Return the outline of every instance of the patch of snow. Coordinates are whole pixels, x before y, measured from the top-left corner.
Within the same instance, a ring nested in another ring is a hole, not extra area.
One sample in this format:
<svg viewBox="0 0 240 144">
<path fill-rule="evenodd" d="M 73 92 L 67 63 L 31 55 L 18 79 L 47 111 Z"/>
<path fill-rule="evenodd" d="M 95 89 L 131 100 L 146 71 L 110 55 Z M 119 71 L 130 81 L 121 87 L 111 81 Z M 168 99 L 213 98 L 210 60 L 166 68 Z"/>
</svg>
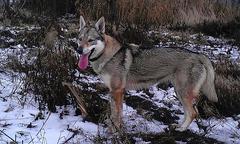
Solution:
<svg viewBox="0 0 240 144">
<path fill-rule="evenodd" d="M 209 120 L 203 120 L 203 123 L 209 127 L 211 128 L 208 131 L 207 136 L 227 143 L 240 143 L 240 128 L 238 126 L 239 122 L 234 120 L 230 117 L 228 117 L 224 119 L 215 119 L 213 118 Z"/>
<path fill-rule="evenodd" d="M 76 71 L 75 76 L 80 78 L 79 81 L 86 83 L 103 83 L 103 82 L 100 78 L 99 76 L 89 75 L 87 75 L 77 72 Z"/>
<path fill-rule="evenodd" d="M 151 142 L 146 142 L 141 139 L 143 138 L 139 138 L 135 137 L 133 139 L 135 140 L 135 144 L 151 144 Z"/>
<path fill-rule="evenodd" d="M 214 37 L 210 36 L 208 36 L 207 40 L 211 41 L 215 41 L 216 39 Z"/>
<path fill-rule="evenodd" d="M 17 32 L 13 30 L 10 30 L 10 33 L 14 35 L 17 35 Z"/>
<path fill-rule="evenodd" d="M 235 48 L 234 47 L 231 51 L 231 55 L 230 59 L 233 61 L 237 61 L 235 60 L 239 59 L 240 55 L 240 52 Z"/>
<path fill-rule="evenodd" d="M 137 132 L 146 133 L 157 133 L 164 132 L 164 129 L 168 127 L 168 126 L 158 121 L 154 120 L 148 120 L 142 117 L 141 115 L 137 114 L 137 111 L 131 107 L 130 107 L 125 104 L 123 106 L 123 114 L 124 128 L 125 126 L 128 132 L 139 133 Z"/>
<path fill-rule="evenodd" d="M 181 37 L 179 36 L 170 36 L 174 39 L 181 39 Z"/>
<path fill-rule="evenodd" d="M 11 46 L 11 48 L 16 49 L 22 49 L 24 47 L 20 44 L 13 46 Z"/>
</svg>

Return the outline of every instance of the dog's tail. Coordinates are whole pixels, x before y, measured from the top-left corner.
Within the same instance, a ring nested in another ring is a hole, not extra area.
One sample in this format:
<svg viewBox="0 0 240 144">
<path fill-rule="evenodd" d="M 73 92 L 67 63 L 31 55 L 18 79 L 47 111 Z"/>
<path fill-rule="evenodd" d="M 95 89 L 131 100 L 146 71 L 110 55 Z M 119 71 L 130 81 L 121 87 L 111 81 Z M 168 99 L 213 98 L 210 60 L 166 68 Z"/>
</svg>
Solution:
<svg viewBox="0 0 240 144">
<path fill-rule="evenodd" d="M 213 67 L 210 60 L 205 56 L 201 56 L 201 60 L 204 65 L 205 69 L 206 67 L 207 74 L 205 82 L 203 84 L 201 89 L 204 95 L 206 95 L 209 100 L 213 102 L 218 102 L 218 98 L 216 92 L 214 83 L 215 75 Z"/>
</svg>

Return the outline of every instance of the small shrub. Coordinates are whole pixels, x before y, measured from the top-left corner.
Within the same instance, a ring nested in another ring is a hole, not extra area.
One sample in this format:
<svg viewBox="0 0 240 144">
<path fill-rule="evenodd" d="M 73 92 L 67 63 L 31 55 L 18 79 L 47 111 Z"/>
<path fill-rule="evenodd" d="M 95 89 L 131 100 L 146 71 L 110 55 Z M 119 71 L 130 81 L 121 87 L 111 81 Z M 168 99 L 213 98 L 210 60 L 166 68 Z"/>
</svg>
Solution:
<svg viewBox="0 0 240 144">
<path fill-rule="evenodd" d="M 240 24 L 240 18 L 239 16 L 234 18 L 230 21 L 225 23 L 220 23 L 216 21 L 210 22 L 204 22 L 197 25 L 193 27 L 193 30 L 197 32 L 201 32 L 205 34 L 217 37 L 220 36 L 227 37 L 235 39 L 238 44 L 240 44 L 240 28 L 239 30 Z"/>
<path fill-rule="evenodd" d="M 35 60 L 30 63 L 24 63 L 18 62 L 20 61 L 13 57 L 7 66 L 16 71 L 21 72 L 26 74 L 25 81 L 25 87 L 24 91 L 33 93 L 36 95 L 35 99 L 39 104 L 39 109 L 44 109 L 46 104 L 49 110 L 55 112 L 56 110 L 55 106 L 70 104 L 71 98 L 69 102 L 68 96 L 68 90 L 62 86 L 62 82 L 65 81 L 72 82 L 74 79 L 74 74 L 76 73 L 75 62 L 76 60 L 71 55 L 68 50 L 62 50 L 57 53 L 51 50 L 45 48 L 39 50 Z"/>
<path fill-rule="evenodd" d="M 76 58 L 72 55 L 71 51 L 65 48 L 67 44 L 64 44 L 62 40 L 57 40 L 57 32 L 51 32 L 47 33 L 47 37 L 45 40 L 45 45 L 48 47 L 36 47 L 32 49 L 24 49 L 24 56 L 20 51 L 20 56 L 13 55 L 9 57 L 9 62 L 7 67 L 17 72 L 21 73 L 25 73 L 24 87 L 24 91 L 33 93 L 37 96 L 35 98 L 39 103 L 39 109 L 44 109 L 46 104 L 50 111 L 56 112 L 55 105 L 65 105 L 71 103 L 71 99 L 68 99 L 68 90 L 62 86 L 62 82 L 66 81 L 69 82 L 73 82 L 74 78 L 74 74 L 76 73 Z M 28 45 L 37 45 L 40 43 L 35 41 L 35 39 L 38 39 L 39 33 L 31 33 L 31 41 L 24 41 Z M 30 31 L 25 30 L 25 36 L 29 36 Z M 21 39 L 23 34 L 17 37 Z"/>
</svg>

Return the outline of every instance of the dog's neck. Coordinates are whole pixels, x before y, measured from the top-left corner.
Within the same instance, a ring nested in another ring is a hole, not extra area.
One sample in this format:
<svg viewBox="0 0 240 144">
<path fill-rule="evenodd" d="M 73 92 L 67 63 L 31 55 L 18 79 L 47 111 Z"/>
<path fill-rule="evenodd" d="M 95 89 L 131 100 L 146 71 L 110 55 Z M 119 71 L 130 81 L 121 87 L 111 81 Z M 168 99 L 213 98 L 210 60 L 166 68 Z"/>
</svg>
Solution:
<svg viewBox="0 0 240 144">
<path fill-rule="evenodd" d="M 114 38 L 110 36 L 105 34 L 103 37 L 104 37 L 104 41 L 105 45 L 102 56 L 96 61 L 95 61 L 91 63 L 93 68 L 96 73 L 100 73 L 102 69 L 109 60 L 111 60 L 112 57 L 120 50 L 121 46 L 121 44 Z"/>
<path fill-rule="evenodd" d="M 105 46 L 104 50 L 107 51 L 112 51 L 110 52 L 117 51 L 121 48 L 121 44 L 114 38 L 110 36 L 105 34 L 104 36 Z"/>
</svg>

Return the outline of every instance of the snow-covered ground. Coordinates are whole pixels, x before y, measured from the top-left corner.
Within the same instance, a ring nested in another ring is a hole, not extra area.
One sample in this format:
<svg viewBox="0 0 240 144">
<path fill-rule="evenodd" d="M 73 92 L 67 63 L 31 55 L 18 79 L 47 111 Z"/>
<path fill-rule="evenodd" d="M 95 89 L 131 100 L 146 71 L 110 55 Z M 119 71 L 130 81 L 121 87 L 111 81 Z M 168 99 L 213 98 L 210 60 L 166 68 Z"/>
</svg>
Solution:
<svg viewBox="0 0 240 144">
<path fill-rule="evenodd" d="M 74 133 L 70 130 L 78 130 L 81 132 L 76 137 L 68 142 L 75 143 L 93 143 L 94 138 L 98 136 L 102 132 L 106 131 L 106 128 L 103 128 L 99 125 L 94 124 L 90 122 L 83 122 L 82 116 L 74 116 L 74 108 L 70 106 L 62 108 L 58 107 L 57 109 L 58 113 L 43 112 L 43 119 L 36 119 L 40 112 L 38 109 L 38 104 L 34 100 L 34 95 L 29 94 L 29 95 L 23 97 L 18 94 L 21 90 L 17 83 L 19 83 L 20 79 L 16 78 L 13 81 L 11 76 L 4 74 L 0 74 L 1 84 L 0 88 L 1 92 L 0 97 L 1 97 L 0 104 L 0 125 L 1 129 L 0 143 L 6 143 L 11 141 L 12 139 L 18 142 L 31 143 L 46 143 L 51 144 L 58 143 L 62 143 L 68 139 Z M 167 127 L 160 122 L 156 121 L 149 121 L 145 119 L 141 116 L 137 114 L 135 110 L 129 107 L 124 104 L 124 121 L 127 131 L 156 133 L 163 132 L 163 129 Z M 59 113 L 66 110 L 70 111 L 68 115 L 64 115 L 62 120 Z"/>
<path fill-rule="evenodd" d="M 94 143 L 96 138 L 100 136 L 104 136 L 106 129 L 102 124 L 96 124 L 86 121 L 84 123 L 82 116 L 75 116 L 75 109 L 71 106 L 61 107 L 57 107 L 57 113 L 52 113 L 47 111 L 39 111 L 38 104 L 34 99 L 35 95 L 30 93 L 24 94 L 21 93 L 22 86 L 22 78 L 26 75 L 19 73 L 15 73 L 11 71 L 0 69 L 0 144 L 3 144 L 16 141 L 20 143 L 41 144 L 51 144 L 68 142 L 69 143 L 77 143 L 90 144 Z M 205 136 L 227 143 L 240 143 L 240 114 L 234 118 L 229 117 L 222 119 L 213 118 L 207 119 L 202 119 L 201 124 L 208 127 L 206 132 L 199 128 L 195 120 L 190 126 L 189 130 L 200 135 L 205 134 Z M 137 111 L 131 107 L 124 104 L 124 115 L 123 120 L 126 131 L 130 133 L 161 133 L 168 129 L 168 125 L 156 120 L 148 119 L 137 113 Z M 227 44 L 227 41 L 207 36 L 203 36 L 212 45 L 199 45 L 195 44 L 191 40 L 183 46 L 192 50 L 203 52 L 207 52 L 211 56 L 222 54 L 225 55 L 229 55 L 229 57 L 232 61 L 239 62 L 240 56 L 239 47 Z M 174 88 L 168 88 L 167 90 L 163 90 L 153 85 L 148 91 L 154 96 L 150 98 L 144 91 L 129 91 L 128 93 L 133 96 L 140 96 L 151 101 L 159 107 L 163 107 L 172 110 L 177 110 L 183 113 L 182 107 L 180 103 L 175 97 Z M 22 60 L 27 50 L 19 44 L 10 48 L 0 48 L 0 68 L 3 68 L 8 58 L 9 54 L 18 54 L 18 59 Z M 100 82 L 98 77 L 80 74 L 83 82 L 87 83 Z M 136 143 L 140 144 L 149 143 L 144 141 L 140 138 L 136 137 Z M 164 44 L 160 43 L 160 47 L 173 44 L 169 42 Z M 14 41 L 14 39 L 3 37 L 0 38 L 9 41 Z M 67 111 L 70 113 L 60 117 L 60 113 L 64 112 Z M 183 118 L 183 114 L 176 114 L 180 118 L 179 123 Z M 197 35 L 191 35 L 192 40 L 196 39 Z M 175 39 L 179 39 L 179 36 L 171 36 Z M 14 35 L 19 32 L 11 31 Z M 171 107 L 170 107 L 165 103 L 171 104 Z M 42 114 L 42 119 L 40 118 L 39 114 Z M 74 135 L 74 139 L 70 137 Z M 185 142 L 177 142 L 181 144 Z M 76 135 L 73 134 L 77 131 Z M 1 26 L 0 29 L 4 29 Z"/>
<path fill-rule="evenodd" d="M 11 76 L 4 74 L 0 74 L 1 83 L 0 90 L 1 91 L 0 98 L 0 143 L 7 143 L 13 140 L 18 142 L 38 144 L 46 143 L 48 144 L 63 143 L 75 133 L 71 132 L 75 130 L 79 132 L 74 138 L 68 141 L 70 143 L 94 143 L 95 138 L 103 134 L 107 130 L 99 124 L 99 125 L 87 121 L 83 122 L 83 118 L 80 116 L 75 116 L 74 108 L 72 106 L 62 107 L 57 107 L 57 113 L 51 113 L 47 111 L 42 111 L 43 119 L 36 119 L 39 115 L 38 105 L 34 100 L 34 95 L 30 94 L 24 97 L 17 93 L 21 92 L 21 87 L 18 87 L 19 79 L 12 80 Z M 239 121 L 229 117 L 224 119 L 220 119 L 212 118 L 207 120 L 203 119 L 201 123 L 204 125 L 209 127 L 209 129 L 205 136 L 214 138 L 220 141 L 228 143 L 240 143 L 240 136 Z M 160 133 L 165 131 L 168 126 L 163 124 L 164 123 L 154 120 L 148 120 L 139 114 L 131 107 L 124 104 L 124 126 L 127 132 L 134 133 L 140 132 L 145 133 Z M 152 99 L 156 104 L 163 107 L 168 107 L 163 103 L 169 103 L 173 104 L 172 109 L 177 109 L 182 111 L 182 107 L 179 102 L 174 96 L 174 91 L 172 87 L 166 91 L 153 87 L 151 92 L 155 95 Z M 203 130 L 198 128 L 198 126 L 195 121 L 190 125 L 189 129 L 195 133 L 204 134 Z M 142 95 L 145 93 L 141 92 L 131 91 L 132 96 Z M 60 113 L 67 110 L 69 111 L 69 115 L 65 115 L 60 119 Z M 179 114 L 180 119 L 179 122 L 183 119 L 183 115 Z M 139 140 L 139 143 L 144 142 Z M 238 117 L 240 120 L 240 115 Z"/>
</svg>

